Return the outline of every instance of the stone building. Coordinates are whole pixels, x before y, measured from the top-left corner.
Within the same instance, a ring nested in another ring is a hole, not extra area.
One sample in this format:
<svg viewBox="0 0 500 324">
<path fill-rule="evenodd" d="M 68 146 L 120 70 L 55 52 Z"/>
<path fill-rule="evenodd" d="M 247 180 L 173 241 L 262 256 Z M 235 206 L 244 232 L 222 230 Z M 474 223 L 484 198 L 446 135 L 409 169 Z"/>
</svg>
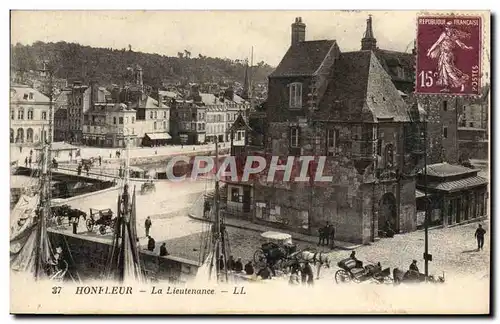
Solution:
<svg viewBox="0 0 500 324">
<path fill-rule="evenodd" d="M 26 85 L 11 85 L 10 90 L 10 143 L 23 147 L 28 146 L 34 146 L 39 143 L 48 140 L 50 99 L 39 91 Z"/>
<path fill-rule="evenodd" d="M 199 95 L 201 99 L 197 104 L 205 107 L 206 117 L 206 142 L 215 142 L 217 137 L 218 142 L 223 142 L 225 137 L 226 129 L 226 114 L 227 108 L 223 100 L 213 94 L 200 92 Z"/>
<path fill-rule="evenodd" d="M 368 50 L 342 53 L 335 40 L 305 41 L 305 24 L 298 17 L 292 25 L 292 44 L 276 69 L 269 77 L 268 98 L 264 108 L 267 118 L 262 154 L 269 160 L 271 156 L 278 156 L 284 160 L 291 156 L 326 156 L 323 176 L 332 176 L 332 182 L 307 182 L 281 181 L 279 176 L 269 181 L 261 177 L 253 181 L 248 195 L 252 198 L 253 208 L 252 221 L 314 234 L 328 221 L 336 227 L 336 237 L 340 240 L 366 243 L 375 240 L 388 224 L 399 233 L 416 229 L 415 185 L 415 167 L 421 157 L 410 155 L 408 134 L 411 130 L 412 119 L 411 114 L 420 119 L 422 113 L 407 105 L 374 51 Z M 255 154 L 258 149 L 249 145 L 246 154 Z M 307 168 L 310 175 L 314 173 L 316 160 Z M 299 169 L 304 162 L 295 162 L 295 170 Z"/>
<path fill-rule="evenodd" d="M 171 113 L 170 126 L 172 136 L 174 143 L 181 144 L 200 144 L 206 142 L 206 107 L 198 105 L 191 99 L 174 99 L 171 103 Z"/>
<path fill-rule="evenodd" d="M 126 147 L 128 138 L 130 146 L 135 146 L 137 142 L 137 134 L 135 129 L 136 117 L 136 111 L 122 103 L 95 103 L 92 108 L 88 110 L 85 116 L 85 120 L 83 136 L 84 143 L 89 146 L 106 147 Z"/>
<path fill-rule="evenodd" d="M 61 91 L 56 98 L 54 102 L 54 141 L 69 141 L 70 137 L 69 134 L 68 111 L 68 98 L 71 92 L 71 89 L 66 88 Z"/>
</svg>

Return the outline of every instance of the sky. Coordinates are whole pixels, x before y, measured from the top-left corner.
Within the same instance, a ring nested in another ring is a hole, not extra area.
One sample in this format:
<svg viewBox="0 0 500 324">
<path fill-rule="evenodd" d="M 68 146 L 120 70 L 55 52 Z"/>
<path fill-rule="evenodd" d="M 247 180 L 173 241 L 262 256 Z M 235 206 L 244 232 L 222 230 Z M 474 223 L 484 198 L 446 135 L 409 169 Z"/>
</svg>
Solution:
<svg viewBox="0 0 500 324">
<path fill-rule="evenodd" d="M 237 59 L 243 59 L 251 57 L 251 48 L 254 47 L 254 63 L 264 61 L 273 66 L 277 65 L 290 45 L 290 26 L 298 16 L 306 25 L 306 40 L 336 39 L 342 51 L 359 50 L 361 39 L 365 30 L 368 14 L 373 14 L 373 29 L 379 48 L 402 51 L 411 51 L 416 32 L 415 12 L 405 11 L 261 11 L 11 11 L 11 43 L 31 44 L 36 41 L 51 42 L 63 41 L 74 42 L 95 47 L 128 48 L 129 43 L 134 51 L 174 56 L 186 49 L 192 53 L 192 57 L 201 55 Z"/>
</svg>

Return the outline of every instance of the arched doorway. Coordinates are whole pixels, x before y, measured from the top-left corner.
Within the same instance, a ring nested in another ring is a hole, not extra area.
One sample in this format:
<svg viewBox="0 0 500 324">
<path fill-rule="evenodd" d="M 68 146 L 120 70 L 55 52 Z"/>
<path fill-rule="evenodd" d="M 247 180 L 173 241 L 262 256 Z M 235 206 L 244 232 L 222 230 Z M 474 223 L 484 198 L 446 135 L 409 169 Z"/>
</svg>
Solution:
<svg viewBox="0 0 500 324">
<path fill-rule="evenodd" d="M 10 143 L 14 143 L 15 138 L 14 133 L 14 131 L 11 127 L 10 130 Z"/>
<path fill-rule="evenodd" d="M 24 141 L 24 130 L 23 128 L 19 128 L 17 129 L 17 133 L 16 142 L 19 143 L 23 143 Z"/>
<path fill-rule="evenodd" d="M 380 206 L 378 224 L 378 231 L 385 231 L 387 227 L 388 221 L 392 229 L 397 233 L 399 232 L 399 223 L 397 219 L 396 199 L 393 193 L 390 192 L 383 195 L 380 201 Z"/>
<path fill-rule="evenodd" d="M 32 128 L 28 128 L 26 134 L 26 141 L 29 143 L 33 143 L 33 130 Z"/>
</svg>

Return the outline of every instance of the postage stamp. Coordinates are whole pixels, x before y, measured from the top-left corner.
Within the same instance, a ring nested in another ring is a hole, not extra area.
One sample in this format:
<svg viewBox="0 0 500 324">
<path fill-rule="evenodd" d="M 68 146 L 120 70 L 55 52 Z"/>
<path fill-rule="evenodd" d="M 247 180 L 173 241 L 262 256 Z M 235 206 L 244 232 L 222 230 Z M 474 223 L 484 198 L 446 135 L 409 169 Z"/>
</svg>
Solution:
<svg viewBox="0 0 500 324">
<path fill-rule="evenodd" d="M 426 94 L 475 95 L 479 94 L 481 83 L 481 17 L 457 16 L 420 16 L 417 20 L 417 46 L 416 93 Z"/>
</svg>

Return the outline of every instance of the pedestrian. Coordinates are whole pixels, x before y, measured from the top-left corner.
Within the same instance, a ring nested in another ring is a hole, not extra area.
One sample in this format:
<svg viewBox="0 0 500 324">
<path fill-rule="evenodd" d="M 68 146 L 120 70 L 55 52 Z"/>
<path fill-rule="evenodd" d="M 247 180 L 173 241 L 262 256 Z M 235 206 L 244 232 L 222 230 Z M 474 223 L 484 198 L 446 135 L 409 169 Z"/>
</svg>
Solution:
<svg viewBox="0 0 500 324">
<path fill-rule="evenodd" d="M 237 272 L 242 272 L 243 270 L 243 266 L 241 258 L 238 258 L 236 262 L 234 264 L 234 271 Z"/>
<path fill-rule="evenodd" d="M 150 216 L 148 216 L 145 221 L 145 231 L 146 237 L 148 237 L 150 232 L 150 229 L 152 225 L 152 222 Z"/>
<path fill-rule="evenodd" d="M 112 158 L 112 153 L 110 153 L 109 156 L 109 158 Z"/>
<path fill-rule="evenodd" d="M 155 248 L 155 240 L 150 236 L 148 236 L 148 240 L 147 249 L 152 252 L 153 252 Z"/>
<path fill-rule="evenodd" d="M 28 167 L 28 157 L 26 157 L 25 160 L 25 166 Z"/>
<path fill-rule="evenodd" d="M 330 244 L 330 224 L 327 220 L 324 230 L 324 245 L 329 246 Z"/>
<path fill-rule="evenodd" d="M 69 154 L 69 161 L 71 164 L 72 158 L 72 151 L 70 151 Z"/>
<path fill-rule="evenodd" d="M 330 248 L 333 249 L 334 249 L 335 245 L 334 241 L 335 235 L 335 229 L 333 225 L 334 224 L 330 224 L 329 234 Z"/>
<path fill-rule="evenodd" d="M 20 153 L 22 153 L 22 146 L 20 146 L 19 149 Z"/>
<path fill-rule="evenodd" d="M 28 160 L 29 166 L 31 169 L 32 159 L 31 154 Z"/>
<path fill-rule="evenodd" d="M 254 273 L 254 268 L 252 262 L 253 261 L 249 261 L 245 266 L 245 273 L 248 275 L 253 275 Z"/>
<path fill-rule="evenodd" d="M 419 273 L 419 269 L 417 265 L 417 260 L 413 260 L 413 261 L 409 267 L 410 272 L 411 271 L 414 271 L 418 273 Z"/>
<path fill-rule="evenodd" d="M 29 154 L 31 156 L 33 155 L 33 151 L 31 148 Z"/>
<path fill-rule="evenodd" d="M 475 238 L 477 239 L 478 247 L 477 251 L 481 250 L 483 249 L 484 241 L 484 236 L 486 232 L 487 231 L 483 229 L 481 224 L 479 224 L 477 229 L 475 233 Z"/>
<path fill-rule="evenodd" d="M 320 227 L 318 230 L 318 234 L 319 238 L 318 245 L 319 246 L 323 245 L 324 241 L 324 227 Z"/>
<path fill-rule="evenodd" d="M 74 216 L 72 224 L 73 228 L 73 234 L 77 234 L 77 233 L 78 226 L 79 216 L 75 217 Z"/>
<path fill-rule="evenodd" d="M 159 255 L 162 256 L 167 256 L 169 254 L 166 247 L 166 243 L 165 242 L 163 243 L 162 244 L 160 248 L 160 252 Z"/>
<path fill-rule="evenodd" d="M 102 164 L 102 157 L 100 155 L 98 156 L 99 166 L 103 165 Z"/>
</svg>

